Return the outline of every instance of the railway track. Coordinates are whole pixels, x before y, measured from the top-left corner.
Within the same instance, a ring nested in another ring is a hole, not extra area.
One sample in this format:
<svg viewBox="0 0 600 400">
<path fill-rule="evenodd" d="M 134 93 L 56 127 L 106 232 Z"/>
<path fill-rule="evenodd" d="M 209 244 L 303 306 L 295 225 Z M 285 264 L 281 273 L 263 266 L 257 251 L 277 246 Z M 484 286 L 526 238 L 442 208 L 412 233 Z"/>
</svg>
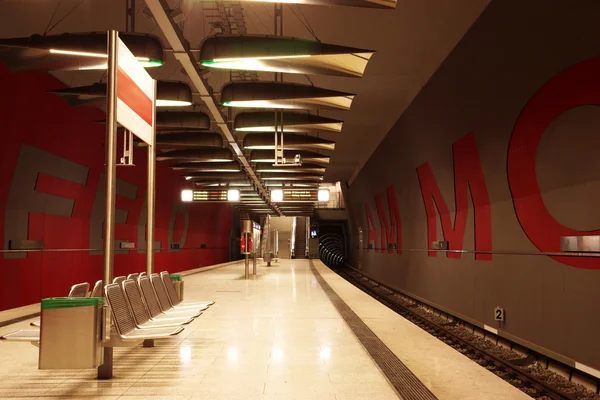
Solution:
<svg viewBox="0 0 600 400">
<path fill-rule="evenodd" d="M 357 271 L 347 268 L 334 270 L 341 276 L 352 284 L 401 315 L 413 323 L 484 367 L 530 396 L 539 400 L 575 400 L 575 398 L 551 386 L 542 380 L 524 371 L 510 361 L 504 360 L 464 339 L 454 333 L 449 328 L 453 323 L 440 324 L 429 319 L 417 312 L 417 302 L 406 301 L 405 296 L 384 285 L 369 278 Z"/>
</svg>

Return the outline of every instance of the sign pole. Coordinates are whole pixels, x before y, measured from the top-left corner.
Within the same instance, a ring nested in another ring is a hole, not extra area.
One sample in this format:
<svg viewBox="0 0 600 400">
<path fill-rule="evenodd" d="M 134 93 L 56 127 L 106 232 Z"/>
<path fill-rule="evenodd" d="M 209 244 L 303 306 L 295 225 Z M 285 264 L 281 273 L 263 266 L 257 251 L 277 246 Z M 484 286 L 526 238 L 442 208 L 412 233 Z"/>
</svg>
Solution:
<svg viewBox="0 0 600 400">
<path fill-rule="evenodd" d="M 156 126 L 156 103 L 154 99 L 153 104 L 152 121 L 152 135 L 151 144 L 148 145 L 148 165 L 147 198 L 147 232 L 146 245 L 147 249 L 146 258 L 146 273 L 149 278 L 154 272 L 154 251 L 153 247 L 154 243 L 155 202 L 155 178 L 156 156 L 155 148 Z M 146 339 L 143 343 L 143 347 L 154 347 L 154 339 Z M 153 81 L 155 98 L 156 100 L 156 88 L 157 84 L 155 80 Z"/>
<path fill-rule="evenodd" d="M 116 98 L 117 78 L 117 52 L 118 32 L 111 29 L 108 33 L 108 67 L 107 94 L 107 126 L 105 146 L 106 146 L 105 175 L 105 227 L 103 248 L 103 285 L 111 284 L 113 277 L 114 253 L 115 196 L 116 188 L 116 164 L 117 142 Z M 98 369 L 98 379 L 111 379 L 113 375 L 113 347 L 104 347 L 104 363 Z M 105 327 L 105 329 L 110 329 L 110 327 Z"/>
</svg>

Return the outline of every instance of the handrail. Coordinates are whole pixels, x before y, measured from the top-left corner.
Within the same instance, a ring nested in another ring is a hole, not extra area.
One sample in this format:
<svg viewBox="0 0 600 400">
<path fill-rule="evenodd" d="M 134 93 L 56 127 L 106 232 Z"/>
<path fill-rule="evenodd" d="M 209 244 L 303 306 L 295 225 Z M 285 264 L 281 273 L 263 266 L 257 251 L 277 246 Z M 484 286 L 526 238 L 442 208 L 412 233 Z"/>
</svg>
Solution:
<svg viewBox="0 0 600 400">
<path fill-rule="evenodd" d="M 105 250 L 102 248 L 56 248 L 52 249 L 28 249 L 6 250 L 0 250 L 0 254 L 4 253 L 5 254 L 26 253 L 53 252 L 87 252 L 94 251 L 99 252 Z M 185 247 L 183 248 L 172 249 L 168 248 L 155 248 L 155 251 L 170 250 L 174 251 L 185 250 L 222 250 L 229 249 L 229 247 Z M 130 251 L 141 250 L 145 251 L 147 249 L 144 247 L 134 247 L 136 248 L 118 249 L 114 249 L 116 250 L 115 254 L 118 255 L 119 251 Z"/>
<path fill-rule="evenodd" d="M 488 254 L 492 255 L 496 254 L 503 255 L 514 255 L 537 256 L 566 257 L 583 257 L 596 258 L 600 257 L 600 252 L 595 253 L 589 252 L 532 252 L 512 250 L 449 250 L 427 249 L 401 248 L 385 248 L 363 247 L 362 250 L 369 250 L 384 252 L 388 251 L 391 253 L 398 251 L 409 252 L 425 252 L 448 253 L 471 254 Z M 360 249 L 357 246 L 356 249 Z"/>
</svg>

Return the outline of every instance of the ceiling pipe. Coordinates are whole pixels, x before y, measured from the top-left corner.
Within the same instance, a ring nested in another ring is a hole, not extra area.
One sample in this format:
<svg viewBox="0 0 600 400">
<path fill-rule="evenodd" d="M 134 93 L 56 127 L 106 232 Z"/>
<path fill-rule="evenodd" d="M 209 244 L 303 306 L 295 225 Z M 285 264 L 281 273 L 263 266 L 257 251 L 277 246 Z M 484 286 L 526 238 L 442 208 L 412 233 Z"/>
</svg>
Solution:
<svg viewBox="0 0 600 400">
<path fill-rule="evenodd" d="M 254 183 L 259 192 L 268 198 L 268 191 L 265 189 L 244 155 L 228 125 L 226 119 L 221 113 L 218 107 L 216 99 L 212 96 L 208 83 L 201 77 L 198 65 L 189 48 L 189 44 L 183 35 L 181 30 L 170 15 L 169 6 L 165 0 L 145 0 L 148 7 L 166 39 L 173 50 L 174 56 L 181 64 L 192 83 L 199 93 L 201 98 L 207 106 L 210 114 L 225 137 L 237 157 Z M 283 215 L 276 205 L 270 205 L 279 215 Z"/>
</svg>

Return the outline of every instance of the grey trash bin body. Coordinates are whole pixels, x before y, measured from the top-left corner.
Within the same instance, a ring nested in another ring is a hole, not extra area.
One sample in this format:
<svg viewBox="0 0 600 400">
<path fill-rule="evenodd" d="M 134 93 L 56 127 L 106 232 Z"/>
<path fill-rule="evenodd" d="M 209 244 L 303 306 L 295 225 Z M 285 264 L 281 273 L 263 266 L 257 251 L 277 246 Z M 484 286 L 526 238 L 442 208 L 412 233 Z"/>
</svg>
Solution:
<svg viewBox="0 0 600 400">
<path fill-rule="evenodd" d="M 41 325 L 40 334 L 39 369 L 81 369 L 96 368 L 102 364 L 103 358 L 102 336 L 101 335 L 103 298 L 50 298 L 41 300 Z"/>
<path fill-rule="evenodd" d="M 180 301 L 183 301 L 184 297 L 184 282 L 182 278 L 181 274 L 170 274 L 170 278 L 175 287 L 175 290 Z"/>
</svg>

